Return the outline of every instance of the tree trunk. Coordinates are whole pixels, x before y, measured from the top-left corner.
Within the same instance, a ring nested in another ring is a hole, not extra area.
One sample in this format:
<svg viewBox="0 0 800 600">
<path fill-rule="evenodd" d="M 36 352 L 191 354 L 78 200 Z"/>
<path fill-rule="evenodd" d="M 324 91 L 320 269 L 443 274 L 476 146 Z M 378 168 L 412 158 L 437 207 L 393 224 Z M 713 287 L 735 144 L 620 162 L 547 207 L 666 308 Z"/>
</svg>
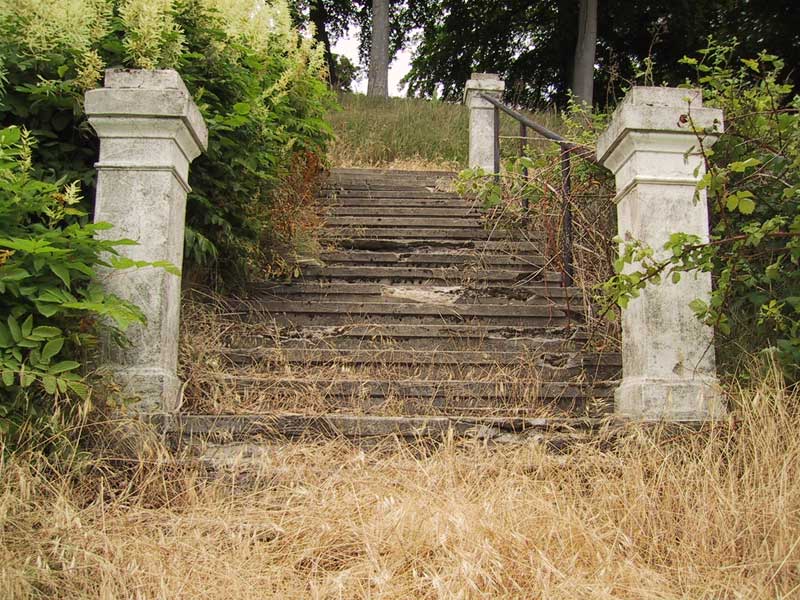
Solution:
<svg viewBox="0 0 800 600">
<path fill-rule="evenodd" d="M 593 80 L 597 33 L 597 0 L 580 0 L 580 10 L 578 28 L 578 36 L 574 58 L 571 88 L 576 101 L 591 107 L 593 102 Z"/>
<path fill-rule="evenodd" d="M 310 19 L 315 27 L 315 39 L 322 43 L 324 47 L 325 60 L 329 71 L 329 82 L 332 87 L 337 87 L 338 83 L 338 79 L 336 69 L 336 64 L 331 49 L 331 44 L 326 25 L 328 18 L 328 14 L 323 2 L 323 0 L 311 0 L 310 5 Z"/>
<path fill-rule="evenodd" d="M 372 29 L 367 94 L 371 96 L 388 97 L 389 40 L 389 0 L 372 0 Z"/>
</svg>

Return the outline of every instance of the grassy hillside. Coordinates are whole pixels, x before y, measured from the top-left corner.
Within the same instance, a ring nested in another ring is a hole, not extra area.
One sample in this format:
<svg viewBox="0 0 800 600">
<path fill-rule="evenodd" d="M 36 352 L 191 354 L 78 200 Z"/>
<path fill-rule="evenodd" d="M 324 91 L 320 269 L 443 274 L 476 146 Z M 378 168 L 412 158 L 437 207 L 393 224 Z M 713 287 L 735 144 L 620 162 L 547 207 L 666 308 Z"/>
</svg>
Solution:
<svg viewBox="0 0 800 600">
<path fill-rule="evenodd" d="M 342 93 L 339 98 L 342 109 L 328 115 L 337 137 L 329 156 L 333 166 L 343 167 L 356 166 L 392 166 L 398 168 L 435 168 L 456 169 L 466 167 L 468 148 L 468 112 L 465 105 L 426 100 L 399 98 L 373 98 L 360 94 Z M 501 118 L 501 136 L 519 136 L 519 125 L 504 114 Z M 557 118 L 553 113 L 535 114 L 534 119 L 548 127 L 558 128 Z M 502 145 L 504 152 L 515 152 L 519 141 L 504 138 Z"/>
</svg>

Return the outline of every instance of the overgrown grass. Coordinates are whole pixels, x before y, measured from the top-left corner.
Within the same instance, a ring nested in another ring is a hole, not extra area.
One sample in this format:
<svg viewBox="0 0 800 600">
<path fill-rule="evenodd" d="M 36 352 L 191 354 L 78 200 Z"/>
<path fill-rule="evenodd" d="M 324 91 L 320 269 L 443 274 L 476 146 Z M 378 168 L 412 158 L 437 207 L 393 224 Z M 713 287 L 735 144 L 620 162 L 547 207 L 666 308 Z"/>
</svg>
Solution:
<svg viewBox="0 0 800 600">
<path fill-rule="evenodd" d="M 457 170 L 466 167 L 468 152 L 468 109 L 463 105 L 430 100 L 395 98 L 381 99 L 359 94 L 343 93 L 338 97 L 343 110 L 329 113 L 328 118 L 337 136 L 329 155 L 333 167 L 386 167 L 422 170 L 431 169 Z M 504 114 L 501 118 L 501 136 L 519 136 L 519 125 Z M 547 127 L 558 128 L 558 119 L 553 113 L 539 113 L 533 118 Z M 504 152 L 514 152 L 518 146 L 518 141 L 508 139 L 503 142 Z"/>
<path fill-rule="evenodd" d="M 232 466 L 220 477 L 209 479 L 202 465 L 186 456 L 171 457 L 155 440 L 135 451 L 105 448 L 103 458 L 81 459 L 55 465 L 35 453 L 12 456 L 3 462 L 0 483 L 0 598 L 468 598 L 629 599 L 791 598 L 800 590 L 800 395 L 787 393 L 773 372 L 756 388 L 736 392 L 740 408 L 733 419 L 701 431 L 648 432 L 634 427 L 615 442 L 579 444 L 556 456 L 534 443 L 496 447 L 449 441 L 434 450 L 389 444 L 367 452 L 341 441 L 312 441 L 273 446 L 249 464 L 249 476 Z"/>
</svg>

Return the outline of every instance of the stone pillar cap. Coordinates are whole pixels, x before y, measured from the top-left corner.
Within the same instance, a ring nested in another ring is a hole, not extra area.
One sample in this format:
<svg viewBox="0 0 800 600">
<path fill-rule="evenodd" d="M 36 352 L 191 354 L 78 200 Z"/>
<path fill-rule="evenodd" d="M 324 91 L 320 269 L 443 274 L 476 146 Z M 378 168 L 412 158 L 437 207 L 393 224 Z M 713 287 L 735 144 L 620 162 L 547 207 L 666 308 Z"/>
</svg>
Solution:
<svg viewBox="0 0 800 600">
<path fill-rule="evenodd" d="M 90 119 L 101 117 L 112 118 L 175 118 L 181 120 L 199 148 L 206 150 L 208 139 L 208 131 L 203 118 L 180 76 L 175 70 L 107 69 L 105 75 L 105 87 L 88 91 L 85 96 L 85 110 Z"/>
<path fill-rule="evenodd" d="M 654 87 L 637 87 L 631 89 L 613 113 L 608 127 L 598 139 L 596 153 L 601 165 L 610 156 L 628 131 L 646 131 L 696 135 L 698 130 L 712 129 L 716 134 L 723 133 L 723 112 L 719 109 L 703 107 L 701 90 L 686 88 Z"/>
<path fill-rule="evenodd" d="M 465 83 L 464 101 L 468 102 L 470 94 L 474 94 L 483 92 L 486 93 L 501 94 L 505 89 L 505 83 L 498 74 L 488 73 L 472 73 L 471 78 Z"/>
</svg>

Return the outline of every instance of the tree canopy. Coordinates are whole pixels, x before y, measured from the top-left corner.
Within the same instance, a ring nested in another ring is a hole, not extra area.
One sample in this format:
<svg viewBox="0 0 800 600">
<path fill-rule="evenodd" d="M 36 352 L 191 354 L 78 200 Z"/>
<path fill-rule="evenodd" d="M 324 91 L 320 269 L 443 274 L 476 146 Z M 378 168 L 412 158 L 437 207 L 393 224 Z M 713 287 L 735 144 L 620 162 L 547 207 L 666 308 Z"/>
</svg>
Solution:
<svg viewBox="0 0 800 600">
<path fill-rule="evenodd" d="M 575 0 L 507 1 L 501 3 L 490 0 L 424 0 L 415 6 L 416 21 L 422 28 L 422 35 L 408 76 L 409 94 L 459 100 L 471 72 L 497 72 L 506 79 L 508 99 L 519 104 L 531 106 L 553 103 L 563 104 L 567 99 L 578 32 L 579 1 Z M 724 39 L 737 38 L 741 55 L 752 55 L 764 50 L 783 56 L 790 67 L 800 63 L 800 4 L 776 0 L 753 1 L 749 0 L 601 0 L 598 13 L 598 30 L 594 96 L 601 104 L 638 76 L 652 83 L 677 84 L 690 73 L 678 63 L 680 58 L 704 46 L 709 35 Z M 800 82 L 800 73 L 786 70 L 795 83 Z"/>
</svg>

